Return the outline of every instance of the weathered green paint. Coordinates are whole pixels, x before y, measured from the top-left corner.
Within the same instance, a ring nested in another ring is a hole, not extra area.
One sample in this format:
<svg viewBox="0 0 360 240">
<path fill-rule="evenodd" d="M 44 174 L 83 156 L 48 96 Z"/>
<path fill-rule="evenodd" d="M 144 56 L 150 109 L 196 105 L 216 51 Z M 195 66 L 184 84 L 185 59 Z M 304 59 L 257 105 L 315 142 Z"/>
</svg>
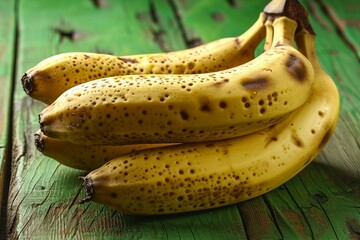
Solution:
<svg viewBox="0 0 360 240">
<path fill-rule="evenodd" d="M 149 0 L 133 1 L 99 0 L 59 1 L 31 0 L 0 1 L 0 20 L 8 28 L 0 28 L 0 84 L 6 88 L 0 88 L 0 111 L 0 146 L 4 146 L 12 140 L 6 139 L 7 131 L 12 131 L 14 136 L 13 142 L 11 182 L 7 210 L 7 229 L 1 228 L 1 234 L 6 233 L 9 239 L 180 239 L 358 239 L 360 235 L 360 160 L 360 120 L 358 79 L 360 75 L 358 56 L 353 47 L 358 45 L 360 38 L 355 25 L 346 26 L 344 33 L 350 42 L 338 34 L 338 24 L 325 7 L 331 7 L 339 18 L 360 20 L 359 13 L 351 9 L 360 9 L 359 3 L 355 0 L 344 0 L 339 3 L 331 0 L 315 1 L 305 0 L 301 1 L 311 14 L 311 21 L 317 34 L 317 49 L 321 63 L 338 85 L 341 96 L 341 116 L 334 136 L 319 157 L 303 171 L 283 186 L 263 196 L 240 204 L 207 211 L 154 217 L 130 216 L 116 212 L 107 207 L 92 203 L 81 205 L 77 203 L 83 195 L 78 177 L 86 173 L 65 167 L 39 153 L 34 147 L 33 136 L 38 127 L 38 113 L 46 106 L 27 97 L 19 84 L 22 73 L 46 57 L 62 52 L 75 51 L 103 52 L 121 55 L 177 50 L 220 38 L 239 35 L 252 24 L 268 1 L 215 0 L 211 1 L 170 0 Z M 15 28 L 15 15 L 18 19 L 19 31 L 16 61 L 14 66 Z M 9 110 L 12 103 L 14 107 L 14 126 L 12 130 L 7 129 Z M 15 86 L 15 99 L 10 103 L 11 79 Z M 4 157 L 5 149 L 0 148 L 0 160 Z M 16 78 L 12 80 L 12 71 L 16 71 Z M 13 6 L 18 1 L 18 9 Z"/>
<path fill-rule="evenodd" d="M 0 202 L 1 206 L 0 211 L 0 224 L 4 224 L 6 212 L 6 195 L 8 179 L 8 167 L 7 163 L 10 157 L 8 151 L 11 142 L 8 141 L 10 131 L 10 124 L 9 119 L 11 112 L 11 106 L 12 102 L 11 100 L 13 67 L 14 57 L 14 51 L 16 43 L 15 38 L 16 33 L 15 24 L 15 20 L 16 18 L 14 10 L 16 1 L 10 0 L 9 1 L 0 1 L 0 25 L 1 23 L 0 32 Z"/>
</svg>

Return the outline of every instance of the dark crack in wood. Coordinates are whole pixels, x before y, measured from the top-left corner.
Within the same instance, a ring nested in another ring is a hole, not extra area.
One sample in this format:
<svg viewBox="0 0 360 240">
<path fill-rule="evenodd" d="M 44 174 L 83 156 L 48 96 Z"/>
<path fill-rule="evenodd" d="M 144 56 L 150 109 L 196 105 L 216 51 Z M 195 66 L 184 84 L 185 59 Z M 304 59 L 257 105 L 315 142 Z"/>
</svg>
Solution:
<svg viewBox="0 0 360 240">
<path fill-rule="evenodd" d="M 315 2 L 311 1 L 310 1 L 307 6 L 307 8 L 309 12 L 316 20 L 321 26 L 323 28 L 327 31 L 331 31 L 331 27 L 321 14 L 318 6 Z"/>
<path fill-rule="evenodd" d="M 92 3 L 95 7 L 96 8 L 100 9 L 103 8 L 107 7 L 109 5 L 107 1 L 105 0 L 91 0 Z"/>
<path fill-rule="evenodd" d="M 188 48 L 192 48 L 200 45 L 204 43 L 203 42 L 201 38 L 197 37 L 190 37 L 183 23 L 182 19 L 182 15 L 174 0 L 168 0 L 168 2 L 173 11 L 179 28 L 184 42 L 187 47 Z"/>
<path fill-rule="evenodd" d="M 354 23 L 350 21 L 339 18 L 335 11 L 330 5 L 327 4 L 322 0 L 317 1 L 319 2 L 321 8 L 325 14 L 326 14 L 333 24 L 337 32 L 342 39 L 345 43 L 355 54 L 355 56 L 360 63 L 360 58 L 359 53 L 358 55 L 359 50 L 356 44 L 357 43 L 352 42 L 350 38 L 347 36 L 346 31 L 346 27 L 350 25 L 354 25 Z"/>
<path fill-rule="evenodd" d="M 310 232 L 310 235 L 311 239 L 315 239 L 315 235 L 311 226 L 311 224 L 308 218 L 307 219 L 307 214 L 305 213 L 303 209 L 299 204 L 295 198 L 291 193 L 286 185 L 286 183 L 284 186 L 290 197 L 301 214 Z"/>
<path fill-rule="evenodd" d="M 246 238 L 246 239 L 250 239 L 249 233 L 247 229 L 249 229 L 248 222 L 246 218 L 244 217 L 244 213 L 242 213 L 242 209 L 240 207 L 238 203 L 236 206 L 239 213 L 240 218 L 243 225 L 244 230 Z"/>
<path fill-rule="evenodd" d="M 284 239 L 283 233 L 282 233 L 278 220 L 276 216 L 275 210 L 272 206 L 271 202 L 269 200 L 266 196 L 265 194 L 263 197 L 263 199 L 265 204 L 269 210 L 271 218 L 272 221 L 277 230 L 281 237 L 281 239 Z M 278 187 L 280 188 L 283 186 Z"/>
<path fill-rule="evenodd" d="M 157 24 L 160 23 L 160 17 L 152 0 L 149 4 L 149 9 L 151 18 L 153 22 L 153 23 Z"/>
<path fill-rule="evenodd" d="M 227 2 L 231 7 L 236 8 L 240 8 L 242 5 L 239 0 L 227 0 Z"/>
<path fill-rule="evenodd" d="M 15 88 L 17 81 L 17 77 L 18 73 L 17 71 L 19 51 L 19 40 L 20 36 L 19 23 L 19 1 L 15 1 L 13 15 L 14 13 L 14 28 L 13 35 L 14 43 L 12 50 L 13 54 L 11 76 L 11 84 L 10 93 L 8 101 L 8 109 L 7 124 L 6 129 L 8 129 L 5 144 L 4 155 L 2 159 L 0 159 L 3 162 L 0 175 L 1 179 L 0 190 L 0 202 L 1 206 L 0 215 L 0 239 L 5 239 L 8 233 L 13 232 L 17 222 L 18 222 L 18 214 L 15 219 L 9 226 L 8 223 L 9 223 L 8 219 L 10 215 L 8 206 L 10 189 L 11 184 L 13 177 L 12 171 L 13 159 L 13 140 L 14 118 L 13 120 L 14 112 L 14 106 L 13 104 L 15 96 Z"/>
<path fill-rule="evenodd" d="M 55 27 L 57 28 L 54 28 L 54 32 L 58 34 L 59 34 L 60 39 L 59 40 L 60 43 L 67 39 L 68 40 L 72 41 L 73 43 L 76 40 L 75 35 L 76 37 L 76 33 L 75 30 L 71 29 L 63 29 L 59 27 Z"/>
<path fill-rule="evenodd" d="M 149 3 L 149 11 L 151 20 L 156 27 L 157 25 L 156 29 L 152 29 L 151 32 L 153 36 L 153 40 L 156 42 L 163 52 L 169 52 L 170 50 L 168 45 L 165 40 L 164 35 L 166 32 L 163 27 L 161 21 L 160 15 L 159 15 L 155 5 L 152 0 Z"/>
</svg>

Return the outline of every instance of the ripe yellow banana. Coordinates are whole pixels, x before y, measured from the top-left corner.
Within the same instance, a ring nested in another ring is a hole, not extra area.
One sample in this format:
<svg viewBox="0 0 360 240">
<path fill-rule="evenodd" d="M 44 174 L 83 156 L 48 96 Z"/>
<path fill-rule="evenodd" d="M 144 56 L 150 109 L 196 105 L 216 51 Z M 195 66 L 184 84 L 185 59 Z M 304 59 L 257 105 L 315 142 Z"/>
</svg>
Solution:
<svg viewBox="0 0 360 240">
<path fill-rule="evenodd" d="M 172 143 L 195 142 L 224 139 L 243 135 L 260 130 L 272 125 L 303 104 L 310 94 L 314 75 L 312 67 L 308 60 L 289 43 L 287 36 L 292 34 L 293 28 L 279 31 L 274 35 L 275 45 L 255 59 L 242 65 L 222 71 L 211 73 L 184 75 L 171 74 L 155 75 L 131 75 L 99 79 L 73 87 L 62 94 L 57 100 L 42 111 L 39 116 L 40 126 L 45 135 L 84 145 L 115 145 L 139 143 Z"/>
<path fill-rule="evenodd" d="M 92 200 L 99 203 L 105 204 L 117 210 L 133 214 L 165 214 L 207 209 L 237 203 L 263 194 L 283 184 L 300 171 L 313 160 L 328 140 L 334 130 L 339 112 L 339 97 L 337 89 L 334 83 L 322 69 L 316 56 L 314 42 L 315 36 L 302 31 L 298 38 L 298 44 L 302 52 L 308 57 L 315 68 L 315 80 L 312 93 L 304 105 L 277 124 L 262 131 L 236 138 L 204 143 L 190 143 L 158 149 L 143 150 L 120 157 L 110 161 L 98 169 L 93 171 L 83 178 L 83 186 L 86 191 L 86 197 L 82 202 Z M 294 28 L 293 23 L 287 18 L 282 17 L 274 21 L 275 34 L 281 28 Z"/>
<path fill-rule="evenodd" d="M 140 144 L 130 145 L 108 146 L 88 146 L 80 145 L 72 143 L 59 139 L 54 138 L 50 138 L 45 135 L 39 130 L 35 134 L 35 145 L 38 150 L 44 155 L 54 159 L 60 163 L 69 167 L 82 170 L 93 170 L 101 166 L 110 160 L 116 157 L 132 152 L 144 149 L 155 148 L 159 148 L 164 146 L 175 145 L 173 144 Z"/>
<path fill-rule="evenodd" d="M 56 55 L 46 59 L 27 71 L 22 78 L 22 84 L 26 93 L 33 98 L 48 104 L 52 103 L 55 99 L 68 89 L 85 82 L 96 79 L 101 78 L 120 75 L 143 74 L 153 73 L 158 74 L 192 74 L 197 73 L 212 72 L 229 68 L 239 65 L 249 61 L 254 58 L 254 51 L 265 36 L 265 31 L 264 24 L 266 15 L 262 12 L 256 22 L 245 33 L 238 37 L 220 39 L 194 48 L 178 51 L 166 53 L 147 54 L 128 56 L 119 56 L 81 52 L 67 53 Z"/>
</svg>

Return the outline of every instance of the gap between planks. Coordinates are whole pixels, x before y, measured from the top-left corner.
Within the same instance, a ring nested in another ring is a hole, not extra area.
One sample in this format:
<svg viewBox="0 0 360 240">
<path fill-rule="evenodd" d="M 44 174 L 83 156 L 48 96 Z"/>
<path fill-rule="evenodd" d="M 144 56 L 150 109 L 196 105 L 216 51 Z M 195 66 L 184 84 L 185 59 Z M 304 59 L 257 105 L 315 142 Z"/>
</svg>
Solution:
<svg viewBox="0 0 360 240">
<path fill-rule="evenodd" d="M 338 16 L 333 8 L 324 2 L 324 0 L 318 0 L 318 3 L 320 7 L 323 12 L 329 19 L 335 28 L 340 37 L 349 48 L 351 49 L 359 63 L 360 63 L 360 57 L 358 54 L 359 49 L 358 48 L 356 44 L 357 43 L 352 42 L 350 38 L 346 35 L 345 29 L 349 24 L 347 20 L 341 19 Z"/>
<path fill-rule="evenodd" d="M 8 215 L 8 198 L 11 176 L 12 157 L 13 157 L 12 151 L 13 147 L 13 116 L 14 108 L 13 110 L 14 95 L 17 76 L 18 51 L 19 45 L 19 0 L 14 0 L 14 6 L 13 10 L 14 16 L 13 20 L 14 22 L 14 43 L 12 43 L 13 54 L 11 76 L 11 82 L 10 93 L 8 101 L 8 107 L 7 124 L 6 128 L 8 129 L 6 138 L 6 142 L 4 159 L 1 160 L 4 162 L 3 168 L 0 175 L 1 177 L 1 190 L 0 198 L 1 203 L 0 220 L 0 239 L 5 239 L 8 231 L 7 225 Z M 5 148 L 2 145 L 1 148 Z"/>
</svg>

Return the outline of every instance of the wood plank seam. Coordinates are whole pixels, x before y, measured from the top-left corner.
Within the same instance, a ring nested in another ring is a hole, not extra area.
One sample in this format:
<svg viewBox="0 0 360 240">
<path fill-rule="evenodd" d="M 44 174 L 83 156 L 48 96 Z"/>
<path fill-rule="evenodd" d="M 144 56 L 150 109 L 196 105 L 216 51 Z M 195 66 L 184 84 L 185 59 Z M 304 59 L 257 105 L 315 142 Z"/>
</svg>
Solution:
<svg viewBox="0 0 360 240">
<path fill-rule="evenodd" d="M 311 194 L 311 192 L 307 187 L 306 185 L 301 178 L 300 176 L 299 178 L 303 185 L 305 189 L 308 193 L 310 195 L 312 195 L 313 199 L 318 203 L 318 207 L 320 208 L 327 220 L 331 228 L 333 233 L 336 237 L 338 240 L 339 238 L 337 234 L 336 230 L 331 221 L 331 219 L 328 215 L 325 208 L 324 209 L 323 205 L 326 201 L 325 198 L 327 198 L 325 194 L 321 192 L 313 194 Z"/>
<path fill-rule="evenodd" d="M 272 218 L 270 218 L 276 228 L 278 232 L 281 237 L 281 239 L 284 239 L 284 235 L 281 230 L 280 226 L 276 217 L 275 211 L 273 207 L 272 206 L 271 202 L 264 196 L 263 195 L 264 202 L 267 207 L 269 210 L 271 217 Z"/>
<path fill-rule="evenodd" d="M 245 231 L 245 233 L 246 239 L 250 239 L 250 237 L 247 228 L 248 230 L 248 225 L 246 220 L 243 215 L 242 213 L 241 215 L 241 210 L 239 206 L 239 204 L 236 205 L 236 206 L 240 216 L 241 221 L 243 225 L 243 227 Z"/>
<path fill-rule="evenodd" d="M 341 19 L 339 18 L 333 8 L 327 4 L 322 0 L 318 0 L 319 5 L 322 10 L 331 21 L 336 30 L 340 37 L 350 49 L 354 52 L 356 58 L 360 63 L 360 56 L 357 54 L 359 50 L 354 42 L 351 41 L 348 37 L 345 32 L 345 27 L 350 24 L 347 20 Z"/>
<path fill-rule="evenodd" d="M 307 217 L 307 215 L 299 204 L 295 198 L 291 193 L 291 192 L 285 183 L 284 187 L 289 194 L 290 197 L 293 201 L 295 205 L 299 210 L 299 211 L 301 214 L 301 216 L 304 220 L 310 232 L 310 237 L 313 239 L 315 239 L 315 236 L 309 220 Z"/>
<path fill-rule="evenodd" d="M 182 21 L 182 17 L 180 11 L 177 6 L 174 0 L 168 0 L 170 6 L 173 10 L 175 17 L 177 21 L 178 27 L 180 29 L 181 35 L 188 49 L 199 45 L 203 43 L 203 41 L 200 37 L 190 38 Z"/>
<path fill-rule="evenodd" d="M 149 3 L 149 10 L 152 23 L 156 26 L 157 26 L 158 29 L 152 29 L 151 32 L 152 32 L 154 41 L 157 43 L 162 51 L 166 52 L 170 51 L 169 47 L 166 43 L 166 41 L 164 38 L 164 33 L 165 31 L 163 26 L 161 22 L 161 19 L 157 11 L 158 11 L 155 5 L 151 0 Z"/>
<path fill-rule="evenodd" d="M 19 50 L 19 21 L 18 0 L 14 0 L 14 6 L 13 10 L 14 18 L 13 16 L 14 26 L 13 36 L 14 42 L 12 48 L 13 53 L 12 56 L 12 63 L 11 80 L 10 93 L 8 101 L 8 106 L 7 127 L 7 132 L 5 150 L 5 155 L 3 160 L 4 164 L 3 169 L 1 169 L 1 185 L 0 183 L 1 191 L 1 195 L 0 228 L 0 239 L 4 239 L 7 233 L 8 205 L 8 200 L 10 185 L 12 164 L 13 134 L 13 111 L 14 113 L 13 105 L 15 93 L 15 88 L 17 76 L 18 48 Z"/>
</svg>

